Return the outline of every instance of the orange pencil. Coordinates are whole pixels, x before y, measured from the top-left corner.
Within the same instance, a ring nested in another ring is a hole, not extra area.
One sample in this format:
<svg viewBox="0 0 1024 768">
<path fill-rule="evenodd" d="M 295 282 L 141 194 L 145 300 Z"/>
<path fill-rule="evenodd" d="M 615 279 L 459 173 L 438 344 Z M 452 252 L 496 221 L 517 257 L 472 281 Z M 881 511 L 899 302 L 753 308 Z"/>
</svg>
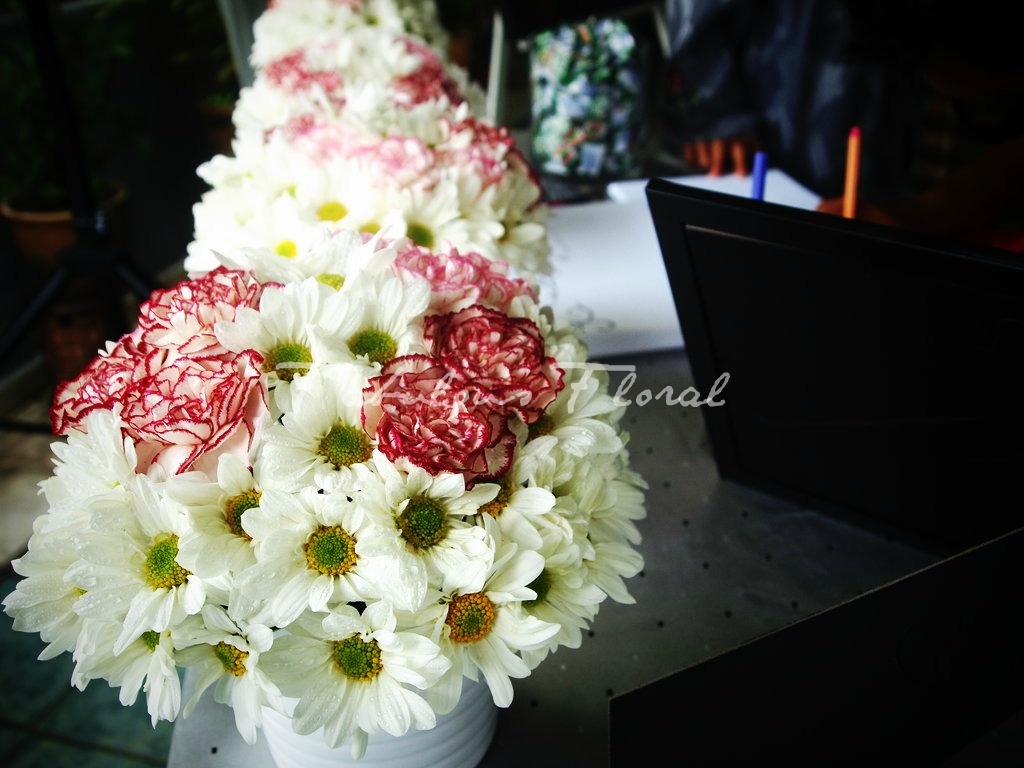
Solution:
<svg viewBox="0 0 1024 768">
<path fill-rule="evenodd" d="M 850 131 L 848 139 L 845 182 L 842 206 L 842 215 L 846 218 L 853 218 L 856 212 L 857 194 L 860 154 L 860 127 L 854 126 Z"/>
</svg>

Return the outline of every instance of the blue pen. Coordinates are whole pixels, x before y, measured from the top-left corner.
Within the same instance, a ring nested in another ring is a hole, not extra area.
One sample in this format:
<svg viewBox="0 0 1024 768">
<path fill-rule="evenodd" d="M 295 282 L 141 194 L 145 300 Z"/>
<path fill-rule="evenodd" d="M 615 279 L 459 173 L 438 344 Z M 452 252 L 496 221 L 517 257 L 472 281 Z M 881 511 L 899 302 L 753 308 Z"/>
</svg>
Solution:
<svg viewBox="0 0 1024 768">
<path fill-rule="evenodd" d="M 752 191 L 751 198 L 757 200 L 764 200 L 764 192 L 766 168 L 766 155 L 762 150 L 755 153 L 753 161 L 753 175 Z"/>
</svg>

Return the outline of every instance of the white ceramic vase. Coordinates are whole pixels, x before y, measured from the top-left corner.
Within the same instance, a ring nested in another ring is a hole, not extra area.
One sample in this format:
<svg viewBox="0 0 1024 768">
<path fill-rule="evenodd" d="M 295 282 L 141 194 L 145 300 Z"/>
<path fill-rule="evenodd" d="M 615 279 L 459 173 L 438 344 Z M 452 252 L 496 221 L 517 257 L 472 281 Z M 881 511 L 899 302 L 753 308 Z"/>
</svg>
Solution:
<svg viewBox="0 0 1024 768">
<path fill-rule="evenodd" d="M 293 732 L 290 718 L 268 708 L 264 708 L 262 731 L 277 768 L 473 768 L 478 765 L 490 746 L 496 728 L 498 708 L 494 704 L 488 687 L 484 681 L 474 682 L 464 679 L 462 697 L 453 712 L 438 716 L 436 726 L 429 730 L 411 730 L 399 738 L 383 732 L 370 735 L 365 755 L 359 761 L 352 757 L 350 745 L 345 744 L 333 749 L 327 746 L 321 730 L 305 736 Z"/>
</svg>

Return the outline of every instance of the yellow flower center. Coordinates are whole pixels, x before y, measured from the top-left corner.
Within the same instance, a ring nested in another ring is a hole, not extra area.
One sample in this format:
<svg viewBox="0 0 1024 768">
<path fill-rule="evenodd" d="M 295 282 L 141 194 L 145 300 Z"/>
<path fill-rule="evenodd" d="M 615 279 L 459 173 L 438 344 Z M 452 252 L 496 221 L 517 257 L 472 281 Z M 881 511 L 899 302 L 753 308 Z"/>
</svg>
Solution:
<svg viewBox="0 0 1024 768">
<path fill-rule="evenodd" d="M 320 206 L 317 210 L 317 215 L 320 220 L 325 221 L 338 221 L 344 218 L 348 212 L 347 208 L 341 203 L 337 201 L 328 201 Z"/>
<path fill-rule="evenodd" d="M 513 493 L 510 482 L 503 476 L 496 481 L 500 485 L 500 490 L 495 498 L 479 507 L 478 512 L 482 514 L 488 514 L 495 518 L 497 518 L 507 505 Z"/>
<path fill-rule="evenodd" d="M 176 563 L 176 557 L 178 553 L 178 535 L 170 535 L 156 542 L 150 549 L 146 557 L 144 568 L 144 577 L 146 581 L 153 589 L 172 588 L 183 584 L 191 573 Z"/>
<path fill-rule="evenodd" d="M 276 373 L 279 378 L 285 381 L 292 381 L 295 376 L 304 374 L 313 362 L 313 356 L 309 348 L 301 344 L 292 342 L 279 344 L 264 354 L 263 366 L 265 371 Z"/>
<path fill-rule="evenodd" d="M 229 498 L 225 503 L 224 508 L 225 518 L 230 530 L 237 536 L 250 540 L 252 539 L 244 530 L 242 526 L 242 517 L 246 511 L 259 506 L 261 497 L 261 493 L 255 490 L 250 490 Z"/>
<path fill-rule="evenodd" d="M 348 345 L 353 354 L 357 356 L 366 356 L 370 362 L 383 364 L 393 359 L 397 351 L 397 343 L 389 334 L 378 330 L 364 330 L 357 333 L 348 340 Z"/>
<path fill-rule="evenodd" d="M 346 424 L 337 424 L 321 439 L 317 453 L 338 468 L 366 461 L 372 457 L 372 446 L 369 438 L 361 428 Z"/>
<path fill-rule="evenodd" d="M 367 682 L 378 676 L 383 669 L 380 646 L 375 639 L 364 640 L 358 635 L 353 635 L 343 640 L 335 641 L 333 649 L 333 660 L 336 668 L 350 679 L 358 681 Z"/>
<path fill-rule="evenodd" d="M 148 630 L 143 632 L 140 638 L 151 652 L 156 650 L 159 644 L 160 638 L 160 633 L 152 630 Z"/>
<path fill-rule="evenodd" d="M 435 501 L 427 497 L 419 496 L 409 499 L 405 508 L 396 519 L 396 523 L 404 539 L 415 550 L 426 549 L 437 544 L 445 538 L 449 528 L 446 510 Z"/>
<path fill-rule="evenodd" d="M 408 222 L 406 234 L 408 238 L 417 245 L 427 248 L 431 248 L 434 246 L 435 238 L 433 231 L 426 225 L 420 222 Z"/>
<path fill-rule="evenodd" d="M 324 274 L 317 275 L 315 279 L 319 282 L 331 287 L 336 291 L 341 289 L 345 281 L 345 277 L 342 275 L 331 273 L 322 273 Z"/>
<path fill-rule="evenodd" d="M 222 641 L 210 647 L 214 655 L 222 664 L 226 672 L 236 676 L 242 676 L 246 673 L 245 662 L 248 656 L 248 652 L 243 651 L 228 643 Z"/>
<path fill-rule="evenodd" d="M 342 575 L 353 569 L 357 561 L 356 550 L 356 542 L 353 536 L 339 526 L 321 526 L 308 537 L 304 545 L 304 552 L 308 567 L 321 573 L 332 576 Z"/>
<path fill-rule="evenodd" d="M 297 256 L 298 252 L 298 246 L 294 241 L 288 240 L 283 240 L 275 246 L 275 252 L 282 257 L 293 258 Z"/>
<path fill-rule="evenodd" d="M 493 627 L 496 617 L 496 608 L 492 601 L 482 592 L 454 596 L 448 606 L 448 613 L 444 623 L 450 628 L 450 638 L 454 643 L 464 644 L 476 642 L 487 636 Z"/>
</svg>

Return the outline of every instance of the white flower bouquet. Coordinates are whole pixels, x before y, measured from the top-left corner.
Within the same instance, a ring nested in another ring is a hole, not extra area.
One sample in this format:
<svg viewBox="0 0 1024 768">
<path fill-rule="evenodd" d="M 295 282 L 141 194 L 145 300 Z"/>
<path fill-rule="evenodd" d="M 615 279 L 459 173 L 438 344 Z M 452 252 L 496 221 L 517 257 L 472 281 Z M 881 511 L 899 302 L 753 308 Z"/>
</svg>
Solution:
<svg viewBox="0 0 1024 768">
<path fill-rule="evenodd" d="M 307 249 L 323 227 L 371 232 L 399 224 L 415 243 L 434 249 L 446 241 L 458 248 L 508 262 L 514 269 L 536 273 L 548 271 L 550 247 L 546 235 L 547 211 L 538 179 L 504 127 L 495 127 L 475 115 L 483 99 L 461 70 L 418 37 L 389 24 L 367 23 L 364 16 L 380 17 L 383 3 L 289 1 L 277 3 L 256 22 L 253 60 L 258 64 L 253 85 L 242 90 L 234 112 L 236 134 L 232 156 L 218 156 L 199 167 L 199 174 L 211 187 L 194 207 L 195 233 L 185 265 L 191 275 L 217 266 L 217 254 L 238 254 L 247 247 L 269 248 L 285 256 Z"/>
<path fill-rule="evenodd" d="M 426 245 L 410 235 L 409 221 L 395 219 L 371 233 L 342 225 L 345 217 L 308 226 L 292 251 L 240 241 L 205 255 L 213 261 L 142 303 L 136 328 L 101 351 L 79 377 L 58 387 L 52 410 L 55 472 L 40 485 L 48 504 L 14 570 L 23 577 L 3 603 L 17 630 L 38 633 L 46 645 L 40 659 L 71 653 L 75 687 L 104 679 L 130 705 L 142 691 L 153 723 L 188 715 L 211 685 L 216 700 L 231 706 L 240 735 L 254 743 L 265 706 L 290 714 L 296 733 L 322 732 L 331 747 L 348 742 L 359 756 L 372 733 L 429 729 L 458 703 L 464 678 L 485 680 L 496 706 L 511 704 L 514 679 L 526 677 L 553 651 L 577 647 L 604 600 L 632 603 L 625 581 L 642 570 L 637 521 L 645 516 L 643 479 L 630 468 L 622 406 L 610 395 L 607 374 L 586 361 L 586 348 L 574 331 L 541 306 L 533 278 L 517 276 L 508 263 L 441 237 Z M 467 157 L 486 157 L 494 147 L 475 130 L 461 138 Z M 195 694 L 182 703 L 180 670 L 196 670 Z M 233 195 L 263 194 L 239 181 Z M 351 9 L 359 4 L 318 2 L 307 5 Z"/>
</svg>

